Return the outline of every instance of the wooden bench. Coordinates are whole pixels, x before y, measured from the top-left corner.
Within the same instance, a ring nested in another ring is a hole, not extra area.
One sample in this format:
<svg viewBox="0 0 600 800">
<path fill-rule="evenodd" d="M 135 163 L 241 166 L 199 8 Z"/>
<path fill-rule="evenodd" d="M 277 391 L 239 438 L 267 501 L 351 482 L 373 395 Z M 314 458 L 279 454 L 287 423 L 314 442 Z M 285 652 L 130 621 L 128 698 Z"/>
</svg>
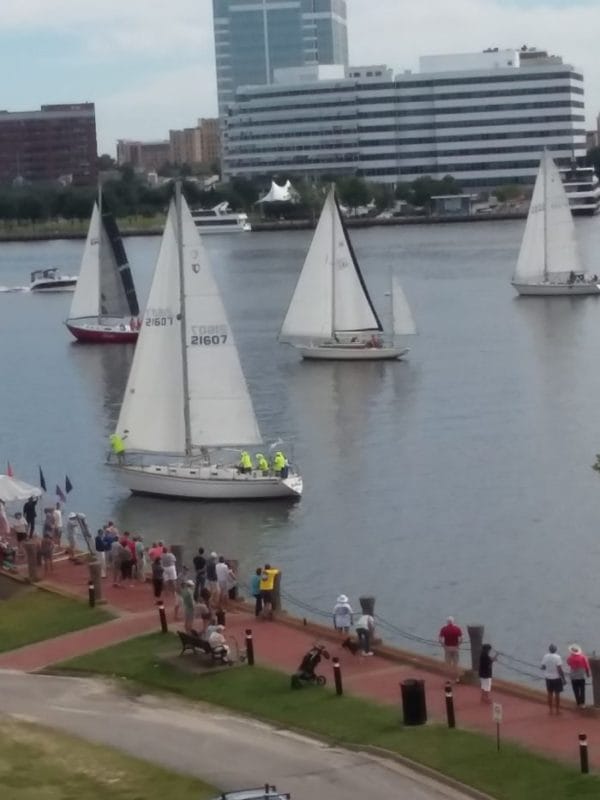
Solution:
<svg viewBox="0 0 600 800">
<path fill-rule="evenodd" d="M 195 633 L 189 633 L 181 631 L 177 631 L 182 647 L 180 654 L 181 657 L 186 651 L 190 651 L 195 654 L 199 653 L 210 657 L 214 663 L 231 664 L 231 662 L 223 651 L 219 649 L 213 649 L 207 640 L 201 638 Z"/>
</svg>

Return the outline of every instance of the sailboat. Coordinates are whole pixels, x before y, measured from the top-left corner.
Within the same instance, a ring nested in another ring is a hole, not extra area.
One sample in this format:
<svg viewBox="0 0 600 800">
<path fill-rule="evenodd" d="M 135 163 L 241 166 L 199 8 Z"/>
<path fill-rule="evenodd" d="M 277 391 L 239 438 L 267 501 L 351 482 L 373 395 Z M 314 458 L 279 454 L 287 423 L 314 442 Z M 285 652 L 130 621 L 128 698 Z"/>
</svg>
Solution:
<svg viewBox="0 0 600 800">
<path fill-rule="evenodd" d="M 279 341 L 294 345 L 304 359 L 348 360 L 370 360 L 397 359 L 407 353 L 408 349 L 383 338 L 383 326 L 371 299 L 349 238 L 332 186 L 327 196 L 305 261 L 279 335 Z M 394 313 L 395 327 L 405 333 L 407 328 L 401 312 L 409 307 L 405 300 Z M 400 296 L 397 288 L 392 293 L 392 299 L 398 300 Z"/>
<path fill-rule="evenodd" d="M 586 276 L 582 269 L 576 237 L 576 233 L 567 195 L 558 169 L 549 151 L 543 152 L 532 196 L 524 234 L 512 284 L 520 295 L 555 296 L 566 296 L 599 294 L 598 276 Z"/>
<path fill-rule="evenodd" d="M 116 429 L 126 448 L 124 459 L 113 465 L 131 492 L 182 498 L 214 500 L 296 498 L 302 495 L 302 479 L 291 467 L 279 472 L 252 470 L 242 473 L 235 464 L 227 463 L 227 451 L 259 445 L 262 440 L 233 335 L 209 262 L 192 216 L 177 183 L 175 198 L 171 201 L 146 309 Z"/>
<path fill-rule="evenodd" d="M 94 204 L 80 269 L 80 273 L 66 326 L 78 341 L 93 343 L 121 343 L 134 342 L 138 336 L 138 321 L 139 307 L 132 275 L 120 234 L 114 217 L 102 203 L 102 196 L 99 192 L 99 202 Z"/>
</svg>

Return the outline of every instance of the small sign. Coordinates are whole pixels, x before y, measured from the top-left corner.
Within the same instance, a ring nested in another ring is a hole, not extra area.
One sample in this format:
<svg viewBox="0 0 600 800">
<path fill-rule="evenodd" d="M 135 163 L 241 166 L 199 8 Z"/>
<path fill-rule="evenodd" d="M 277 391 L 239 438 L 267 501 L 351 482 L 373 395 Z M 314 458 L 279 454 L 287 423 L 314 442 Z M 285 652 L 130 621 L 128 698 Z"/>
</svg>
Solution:
<svg viewBox="0 0 600 800">
<path fill-rule="evenodd" d="M 493 703 L 493 721 L 497 723 L 501 723 L 503 719 L 503 706 L 499 703 Z"/>
</svg>

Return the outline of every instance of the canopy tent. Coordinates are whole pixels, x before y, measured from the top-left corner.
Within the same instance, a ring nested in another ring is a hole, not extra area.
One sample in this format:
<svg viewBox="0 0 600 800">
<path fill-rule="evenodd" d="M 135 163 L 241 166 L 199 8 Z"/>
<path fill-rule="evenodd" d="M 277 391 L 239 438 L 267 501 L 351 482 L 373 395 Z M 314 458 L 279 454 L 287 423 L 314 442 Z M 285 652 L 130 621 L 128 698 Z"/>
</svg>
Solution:
<svg viewBox="0 0 600 800">
<path fill-rule="evenodd" d="M 268 203 L 294 203 L 298 202 L 299 196 L 298 192 L 297 192 L 288 180 L 283 187 L 272 181 L 271 187 L 268 193 L 262 198 L 257 201 L 257 204 Z"/>
<path fill-rule="evenodd" d="M 42 490 L 27 483 L 4 474 L 0 476 L 0 499 L 6 503 L 17 501 L 22 501 L 27 500 L 30 496 L 38 497 L 42 495 Z"/>
</svg>

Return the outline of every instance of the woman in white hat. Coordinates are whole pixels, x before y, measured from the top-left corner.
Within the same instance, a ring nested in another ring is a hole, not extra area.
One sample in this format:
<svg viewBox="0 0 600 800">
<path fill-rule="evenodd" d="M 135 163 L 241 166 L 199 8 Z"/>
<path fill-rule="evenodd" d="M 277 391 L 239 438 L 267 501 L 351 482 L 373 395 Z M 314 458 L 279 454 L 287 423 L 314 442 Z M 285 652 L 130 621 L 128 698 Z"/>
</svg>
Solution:
<svg viewBox="0 0 600 800">
<path fill-rule="evenodd" d="M 341 593 L 338 597 L 333 610 L 333 618 L 334 628 L 339 631 L 346 633 L 348 633 L 353 623 L 353 611 L 347 596 Z"/>
<path fill-rule="evenodd" d="M 585 708 L 585 688 L 586 678 L 590 678 L 590 669 L 588 660 L 580 646 L 576 644 L 569 645 L 569 655 L 567 659 L 567 664 L 569 668 L 571 683 L 576 703 L 579 708 Z"/>
</svg>

